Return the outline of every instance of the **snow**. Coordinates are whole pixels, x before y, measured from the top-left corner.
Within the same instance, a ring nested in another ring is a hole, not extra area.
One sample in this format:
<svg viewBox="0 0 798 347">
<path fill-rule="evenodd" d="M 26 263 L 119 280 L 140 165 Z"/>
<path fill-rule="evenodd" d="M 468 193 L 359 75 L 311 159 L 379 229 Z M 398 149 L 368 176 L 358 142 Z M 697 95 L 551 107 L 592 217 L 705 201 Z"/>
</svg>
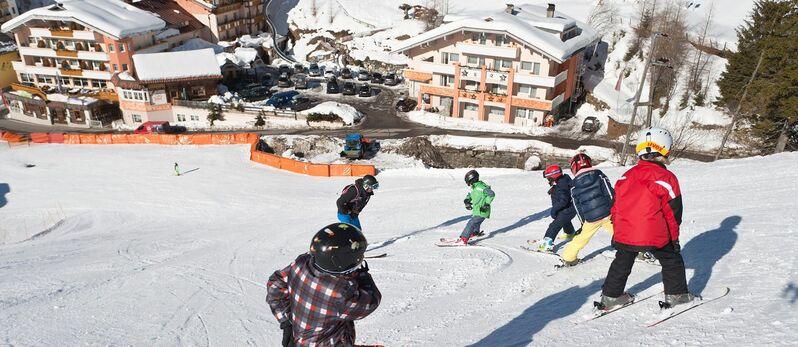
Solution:
<svg viewBox="0 0 798 347">
<path fill-rule="evenodd" d="M 267 276 L 306 251 L 312 234 L 335 219 L 335 199 L 351 178 L 320 178 L 294 174 L 249 162 L 249 146 L 37 145 L 21 147 L 0 146 L 0 232 L 4 245 L 0 246 L 0 322 L 0 339 L 9 345 L 280 345 L 282 334 L 264 299 Z M 610 248 L 610 235 L 599 232 L 579 255 L 592 259 L 575 269 L 554 271 L 555 259 L 522 251 L 517 246 L 540 236 L 550 220 L 548 186 L 538 170 L 479 169 L 481 175 L 497 194 L 492 217 L 482 225 L 489 236 L 480 247 L 445 249 L 432 246 L 437 238 L 457 236 L 468 218 L 461 201 L 468 189 L 461 180 L 467 169 L 441 170 L 414 168 L 381 171 L 380 187 L 360 217 L 373 252 L 388 252 L 388 257 L 367 262 L 384 299 L 375 313 L 356 323 L 358 343 L 412 346 L 600 345 L 614 340 L 623 345 L 769 345 L 791 345 L 798 337 L 795 309 L 798 281 L 795 232 L 798 186 L 798 152 L 772 156 L 671 166 L 683 187 L 685 210 L 681 241 L 690 289 L 710 297 L 727 285 L 733 289 L 728 297 L 697 308 L 652 329 L 639 326 L 657 313 L 656 299 L 589 323 L 574 325 L 593 308 L 611 260 L 597 254 Z M 627 286 L 634 293 L 652 294 L 662 290 L 658 267 L 636 264 Z M 613 182 L 624 172 L 623 167 L 604 170 Z M 185 176 L 173 176 L 173 163 L 178 162 Z"/>
<path fill-rule="evenodd" d="M 198 77 L 221 78 L 221 71 L 217 63 L 212 48 L 200 49 L 202 50 L 189 51 L 167 52 L 144 54 L 134 54 L 133 58 L 139 80 L 143 81 Z M 187 64 L 188 60 L 192 63 Z"/>
<path fill-rule="evenodd" d="M 207 48 L 212 48 L 214 51 L 214 53 L 220 53 L 224 51 L 224 47 L 211 43 L 200 38 L 191 38 L 193 39 L 186 40 L 185 43 L 179 46 L 172 49 L 172 51 L 190 51 L 202 49 Z"/>
<path fill-rule="evenodd" d="M 165 39 L 169 37 L 175 36 L 180 34 L 180 30 L 173 28 L 168 28 L 156 34 L 155 37 L 156 40 L 161 40 Z"/>
<path fill-rule="evenodd" d="M 589 45 L 600 38 L 597 33 L 589 26 L 559 12 L 552 18 L 545 17 L 546 7 L 525 4 L 514 7 L 516 14 L 506 13 L 504 5 L 499 8 L 482 5 L 471 10 L 450 14 L 444 17 L 444 24 L 434 29 L 409 39 L 394 48 L 394 52 L 401 52 L 433 39 L 464 30 L 481 30 L 495 32 L 505 32 L 516 40 L 523 42 L 530 46 L 535 47 L 545 54 L 553 57 L 556 61 L 561 62 L 565 60 L 575 52 Z M 574 25 L 582 30 L 579 35 L 565 41 L 560 40 L 560 33 Z"/>
<path fill-rule="evenodd" d="M 409 120 L 429 126 L 446 129 L 490 132 L 511 133 L 515 133 L 533 135 L 543 135 L 552 132 L 552 129 L 539 126 L 534 126 L 526 127 L 503 123 L 499 123 L 461 118 L 455 118 L 421 110 L 411 111 L 406 114 Z"/>
<path fill-rule="evenodd" d="M 13 52 L 17 50 L 17 47 L 15 43 L 11 41 L 7 41 L 9 42 L 0 42 L 0 53 L 4 53 Z"/>
<path fill-rule="evenodd" d="M 564 158 L 570 158 L 579 153 L 584 153 L 598 161 L 610 161 L 617 162 L 615 150 L 607 148 L 594 146 L 581 146 L 575 150 L 559 148 L 549 143 L 543 141 L 500 138 L 488 138 L 447 135 L 433 135 L 428 137 L 433 145 L 464 149 L 473 149 L 503 151 L 518 152 L 527 152 L 527 151 Z"/>
<path fill-rule="evenodd" d="M 347 104 L 331 101 L 327 101 L 300 113 L 307 115 L 315 113 L 327 114 L 332 113 L 338 115 L 346 125 L 351 125 L 363 118 L 363 114 L 352 106 Z"/>
<path fill-rule="evenodd" d="M 142 10 L 118 0 L 61 0 L 55 5 L 49 5 L 25 12 L 3 24 L 2 31 L 7 32 L 32 20 L 49 20 L 74 21 L 86 26 L 91 27 L 117 38 L 123 38 L 146 32 L 164 28 L 166 23 L 154 14 L 150 12 Z"/>
</svg>

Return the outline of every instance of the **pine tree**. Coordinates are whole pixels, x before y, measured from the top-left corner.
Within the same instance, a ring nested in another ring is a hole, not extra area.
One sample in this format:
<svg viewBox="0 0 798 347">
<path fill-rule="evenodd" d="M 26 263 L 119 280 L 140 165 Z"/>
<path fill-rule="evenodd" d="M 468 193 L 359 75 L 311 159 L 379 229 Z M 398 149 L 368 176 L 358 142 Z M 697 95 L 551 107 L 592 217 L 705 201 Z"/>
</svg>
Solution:
<svg viewBox="0 0 798 347">
<path fill-rule="evenodd" d="M 217 121 L 224 121 L 224 116 L 222 106 L 217 104 L 211 104 L 209 108 L 209 113 L 207 117 L 211 127 L 214 126 L 214 122 Z"/>
<path fill-rule="evenodd" d="M 763 58 L 762 64 L 748 90 L 748 95 L 739 106 L 741 116 L 749 122 L 751 134 L 759 140 L 764 151 L 769 152 L 776 147 L 780 137 L 791 148 L 795 149 L 798 144 L 798 0 L 758 0 L 749 19 L 737 30 L 738 44 L 738 51 L 730 56 L 726 69 L 718 82 L 721 95 L 716 103 L 731 110 L 737 110 L 739 100 L 761 54 Z"/>
</svg>

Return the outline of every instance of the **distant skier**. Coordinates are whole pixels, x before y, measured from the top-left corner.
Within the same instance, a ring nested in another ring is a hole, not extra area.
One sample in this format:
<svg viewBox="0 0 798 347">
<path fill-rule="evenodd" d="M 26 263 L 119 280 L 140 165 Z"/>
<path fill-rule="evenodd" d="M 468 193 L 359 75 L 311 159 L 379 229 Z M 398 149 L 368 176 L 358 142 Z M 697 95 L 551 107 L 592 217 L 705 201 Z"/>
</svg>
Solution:
<svg viewBox="0 0 798 347">
<path fill-rule="evenodd" d="M 375 190 L 379 188 L 379 184 L 376 178 L 371 175 L 366 175 L 362 178 L 358 179 L 353 183 L 345 187 L 336 202 L 338 210 L 338 221 L 354 225 L 360 229 L 362 229 L 359 219 L 359 215 L 369 201 Z"/>
<path fill-rule="evenodd" d="M 549 225 L 546 231 L 543 239 L 538 242 L 538 251 L 545 252 L 552 252 L 554 240 L 561 229 L 571 238 L 575 235 L 575 230 L 571 221 L 576 215 L 571 199 L 570 191 L 571 187 L 571 178 L 563 173 L 559 165 L 554 164 L 546 167 L 543 173 L 543 177 L 547 179 L 550 186 L 548 193 L 550 196 L 552 205 L 550 215 L 554 220 Z"/>
<path fill-rule="evenodd" d="M 180 176 L 181 175 L 179 169 L 178 163 L 175 162 L 174 164 L 174 168 L 176 176 Z"/>
<path fill-rule="evenodd" d="M 481 226 L 485 219 L 490 218 L 491 210 L 491 204 L 495 198 L 495 193 L 491 190 L 490 186 L 486 184 L 479 179 L 479 173 L 475 170 L 471 170 L 466 173 L 464 180 L 466 184 L 472 189 L 464 200 L 465 208 L 472 211 L 472 216 L 465 227 L 455 244 L 460 245 L 467 245 L 470 238 L 474 236 L 482 236 Z"/>
<path fill-rule="evenodd" d="M 364 253 L 367 247 L 367 240 L 359 229 L 349 224 L 341 223 L 333 223 L 318 231 L 312 240 L 309 252 L 298 256 L 295 261 L 285 268 L 274 272 L 267 281 L 267 301 L 283 332 L 282 346 L 353 346 L 356 338 L 354 320 L 363 319 L 377 309 L 381 300 L 381 294 L 374 282 L 364 259 Z"/>
<path fill-rule="evenodd" d="M 616 200 L 611 212 L 615 231 L 613 238 L 613 245 L 617 250 L 603 285 L 600 307 L 605 310 L 632 302 L 634 298 L 631 294 L 624 292 L 627 280 L 639 251 L 650 251 L 662 266 L 662 275 L 665 297 L 664 305 L 667 307 L 691 302 L 695 298 L 688 290 L 683 259 L 680 253 L 679 230 L 682 219 L 682 200 L 679 183 L 675 175 L 665 167 L 672 144 L 672 138 L 668 131 L 655 127 L 641 130 L 636 148 L 640 161 L 615 182 Z"/>
<path fill-rule="evenodd" d="M 585 154 L 579 153 L 570 160 L 570 168 L 574 177 L 571 182 L 572 187 L 570 193 L 576 213 L 582 223 L 581 230 L 566 246 L 561 257 L 565 266 L 573 266 L 579 262 L 578 255 L 579 251 L 584 248 L 598 230 L 602 227 L 611 234 L 613 233 L 613 225 L 610 216 L 615 193 L 609 180 L 603 172 L 593 167 L 591 158 Z"/>
</svg>

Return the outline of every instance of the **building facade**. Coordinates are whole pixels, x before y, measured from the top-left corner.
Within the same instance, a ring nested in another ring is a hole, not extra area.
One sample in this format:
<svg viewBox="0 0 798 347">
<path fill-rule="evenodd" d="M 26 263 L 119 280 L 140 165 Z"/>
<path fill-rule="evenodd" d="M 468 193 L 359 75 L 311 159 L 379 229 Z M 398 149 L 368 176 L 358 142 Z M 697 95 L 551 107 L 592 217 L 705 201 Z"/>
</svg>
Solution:
<svg viewBox="0 0 798 347">
<path fill-rule="evenodd" d="M 0 0 L 0 23 L 4 23 L 8 21 L 19 14 L 19 8 L 15 0 Z"/>
<path fill-rule="evenodd" d="M 263 30 L 266 26 L 266 22 L 264 12 L 264 5 L 262 0 L 177 0 L 178 4 L 195 17 L 199 21 L 210 29 L 212 37 L 212 42 L 236 40 L 236 38 L 246 34 L 254 35 Z"/>
<path fill-rule="evenodd" d="M 445 17 L 443 26 L 407 40 L 395 52 L 405 53 L 411 60 L 404 74 L 410 96 L 418 98 L 418 109 L 431 110 L 450 117 L 528 126 L 548 125 L 556 113 L 568 103 L 577 91 L 584 55 L 593 53 L 590 47 L 598 42 L 598 37 L 592 29 L 563 15 L 555 15 L 553 5 L 548 8 L 528 5 L 521 7 L 509 5 L 503 10 Z"/>
</svg>

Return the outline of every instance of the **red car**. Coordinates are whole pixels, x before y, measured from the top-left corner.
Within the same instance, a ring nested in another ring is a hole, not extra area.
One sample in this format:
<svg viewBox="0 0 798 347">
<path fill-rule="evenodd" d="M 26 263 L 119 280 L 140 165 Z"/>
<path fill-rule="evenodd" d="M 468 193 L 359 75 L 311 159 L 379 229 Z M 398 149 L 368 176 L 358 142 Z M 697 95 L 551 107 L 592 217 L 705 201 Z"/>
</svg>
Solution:
<svg viewBox="0 0 798 347">
<path fill-rule="evenodd" d="M 134 134 L 149 134 L 156 133 L 175 134 L 185 132 L 187 128 L 180 126 L 171 126 L 168 121 L 149 121 L 144 123 L 134 130 Z"/>
</svg>

